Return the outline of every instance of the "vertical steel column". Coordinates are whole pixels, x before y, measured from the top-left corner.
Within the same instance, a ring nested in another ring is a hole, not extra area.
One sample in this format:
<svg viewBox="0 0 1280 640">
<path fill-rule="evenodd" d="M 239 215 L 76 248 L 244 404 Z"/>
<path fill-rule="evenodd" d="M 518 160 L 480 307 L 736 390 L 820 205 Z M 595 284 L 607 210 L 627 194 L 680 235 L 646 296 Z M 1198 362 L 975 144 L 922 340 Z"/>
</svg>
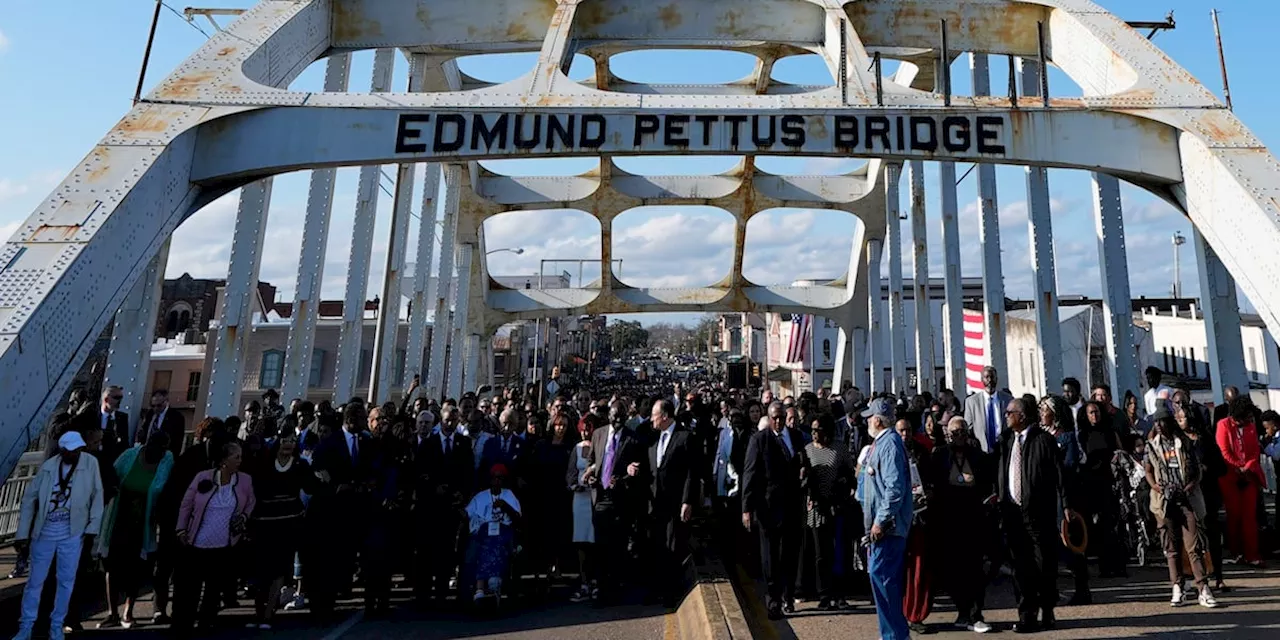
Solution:
<svg viewBox="0 0 1280 640">
<path fill-rule="evenodd" d="M 488 341 L 483 344 L 484 359 L 487 364 L 484 368 L 485 372 L 485 383 L 491 387 L 495 386 L 495 358 L 492 340 L 492 336 Z M 515 350 L 514 345 L 508 346 L 508 359 Z M 505 370 L 504 372 L 504 384 L 509 384 L 509 380 L 506 379 Z"/>
<path fill-rule="evenodd" d="M 273 180 L 268 178 L 242 187 L 234 232 L 227 280 L 223 291 L 218 323 L 218 336 L 212 366 L 205 412 L 206 416 L 224 417 L 238 414 L 243 384 L 243 370 L 255 303 L 258 298 L 258 281 Z"/>
<path fill-rule="evenodd" d="M 850 355 L 851 341 L 851 331 L 852 327 L 842 323 L 838 325 L 836 350 L 834 362 L 832 381 L 832 388 L 834 392 L 838 392 L 844 380 L 853 378 L 853 367 Z"/>
<path fill-rule="evenodd" d="M 978 168 L 980 212 L 979 229 L 981 240 L 984 310 L 985 346 L 989 365 L 994 367 L 1002 376 L 1008 376 L 1006 351 L 1005 296 L 1000 246 L 998 197 L 995 164 L 979 163 Z M 970 62 L 974 96 L 990 96 L 989 62 L 987 54 L 970 54 Z"/>
<path fill-rule="evenodd" d="M 468 243 L 459 245 L 457 249 L 457 270 L 458 274 L 453 286 L 453 299 L 452 336 L 450 342 L 447 391 L 449 396 L 457 398 L 464 392 L 464 363 L 468 362 L 472 345 L 467 334 L 468 311 L 471 289 L 471 275 L 472 261 L 475 245 Z"/>
<path fill-rule="evenodd" d="M 1116 177 L 1098 173 L 1092 173 L 1094 207 L 1099 249 L 1101 281 L 1103 293 L 1103 314 L 1106 333 L 1112 395 L 1118 402 L 1128 390 L 1140 395 L 1137 357 L 1133 333 L 1132 308 L 1122 212 L 1120 186 Z"/>
<path fill-rule="evenodd" d="M 885 163 L 884 170 L 886 197 L 886 216 L 887 230 L 885 239 L 889 263 L 889 353 L 892 376 L 891 391 L 896 394 L 906 392 L 906 362 L 905 322 L 903 305 L 902 242 L 900 207 L 900 186 L 901 164 Z"/>
<path fill-rule="evenodd" d="M 868 343 L 869 332 L 864 328 L 855 328 L 853 332 L 852 341 L 853 383 L 865 393 L 870 387 L 870 372 L 868 364 Z"/>
<path fill-rule="evenodd" d="M 376 221 L 381 169 L 379 165 L 361 167 L 357 195 L 356 211 L 351 241 L 338 354 L 335 360 L 336 378 L 334 389 L 334 401 L 341 404 L 354 396 L 359 382 L 363 341 L 362 333 L 375 225 Z M 390 91 L 395 50 L 384 48 L 376 50 L 370 91 L 376 93 Z M 381 301 L 378 316 L 382 316 L 387 301 Z"/>
<path fill-rule="evenodd" d="M 480 335 L 473 334 L 465 336 L 465 346 L 464 359 L 465 363 L 462 374 L 462 389 L 466 391 L 475 391 L 479 386 L 476 380 L 481 379 L 480 372 L 481 364 L 480 364 L 482 348 Z"/>
<path fill-rule="evenodd" d="M 156 257 L 150 262 L 145 272 L 125 299 L 120 309 L 116 312 L 103 380 L 105 385 L 120 385 L 123 389 L 124 397 L 119 408 L 136 418 L 129 428 L 134 429 L 143 407 L 147 406 L 146 392 L 150 383 L 149 370 L 151 347 L 154 341 L 165 270 L 171 241 L 164 241 Z M 96 403 L 101 398 L 93 398 Z M 133 436 L 130 432 L 130 443 Z"/>
<path fill-rule="evenodd" d="M 913 276 L 915 316 L 915 348 L 917 368 L 917 392 L 929 391 L 934 394 L 938 391 L 935 378 L 934 329 L 931 316 L 928 257 L 927 220 L 923 161 L 911 161 L 908 165 L 909 172 L 911 220 L 913 239 Z"/>
<path fill-rule="evenodd" d="M 453 274 L 456 248 L 455 238 L 460 197 L 461 177 L 461 165 L 451 164 L 444 166 L 441 176 L 444 182 L 443 226 L 441 240 L 440 259 L 435 278 L 435 290 L 432 302 L 434 309 L 432 324 L 430 352 L 425 389 L 428 398 L 441 399 L 444 390 L 446 359 L 446 349 L 452 334 L 452 327 L 449 318 L 452 289 L 457 286 Z"/>
<path fill-rule="evenodd" d="M 399 384 L 403 390 L 408 388 L 394 374 L 399 334 L 399 320 L 402 298 L 401 288 L 407 245 L 417 164 L 405 163 L 398 166 L 386 263 L 381 298 L 382 302 L 376 327 L 373 348 L 374 355 L 371 372 L 368 398 L 370 402 L 382 403 L 391 399 L 391 389 Z M 409 54 L 410 66 L 408 84 L 408 92 L 422 92 L 425 79 L 426 54 Z M 408 371 L 408 353 L 406 347 L 404 368 L 401 377 Z"/>
<path fill-rule="evenodd" d="M 1028 166 L 1026 172 L 1029 232 L 1031 247 L 1031 263 L 1035 285 L 1035 304 L 1037 315 L 1037 328 L 1040 350 L 1040 392 L 1046 393 L 1061 381 L 1064 375 L 1059 314 L 1050 198 L 1047 168 Z M 1040 97 L 1041 88 L 1039 64 L 1034 60 L 1018 58 L 1023 94 L 1030 98 Z"/>
<path fill-rule="evenodd" d="M 886 361 L 885 350 L 885 339 L 883 323 L 885 302 L 884 297 L 883 280 L 881 276 L 883 247 L 883 240 L 876 238 L 868 239 L 868 254 L 866 266 L 867 275 L 870 319 L 869 344 L 867 349 L 869 376 L 867 393 L 875 393 L 885 390 L 884 371 Z"/>
<path fill-rule="evenodd" d="M 941 224 L 944 247 L 944 310 L 945 320 L 942 325 L 944 334 L 945 364 L 948 387 L 960 394 L 964 394 L 966 385 L 963 317 L 963 291 L 958 223 L 958 207 L 956 169 L 954 161 L 939 162 L 939 174 L 941 205 Z"/>
<path fill-rule="evenodd" d="M 286 352 L 281 396 L 286 403 L 295 398 L 306 398 L 309 385 L 321 293 L 332 209 L 336 169 L 326 168 L 312 171 L 305 217 L 302 232 L 302 242 L 288 342 Z M 350 54 L 338 54 L 327 59 L 324 92 L 342 92 L 347 90 L 349 78 Z M 321 380 L 320 387 L 329 386 Z"/>
<path fill-rule="evenodd" d="M 413 290 L 411 298 L 409 324 L 407 334 L 405 369 L 400 383 L 402 388 L 407 389 L 415 375 L 421 375 L 423 371 L 424 352 L 426 348 L 426 330 L 428 322 L 428 312 L 434 301 L 434 293 L 431 289 L 437 284 L 432 275 L 436 237 L 437 211 L 436 202 L 442 165 L 432 164 L 426 167 L 422 200 Z"/>
<path fill-rule="evenodd" d="M 1200 280 L 1200 297 L 1203 310 L 1209 372 L 1214 402 L 1221 402 L 1223 398 L 1223 389 L 1228 386 L 1235 386 L 1244 394 L 1248 393 L 1250 380 L 1245 364 L 1236 287 L 1234 280 L 1215 252 L 1198 230 L 1193 227 L 1193 236 Z"/>
</svg>

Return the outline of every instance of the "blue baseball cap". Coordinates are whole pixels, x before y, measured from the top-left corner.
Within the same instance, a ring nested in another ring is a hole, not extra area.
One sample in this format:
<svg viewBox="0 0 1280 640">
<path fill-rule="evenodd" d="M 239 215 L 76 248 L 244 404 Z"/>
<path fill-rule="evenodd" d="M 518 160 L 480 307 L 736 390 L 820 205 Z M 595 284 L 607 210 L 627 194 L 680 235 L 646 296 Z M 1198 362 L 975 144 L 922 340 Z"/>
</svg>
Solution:
<svg viewBox="0 0 1280 640">
<path fill-rule="evenodd" d="M 862 418 L 869 418 L 873 416 L 883 416 L 887 418 L 891 421 L 894 419 L 895 411 L 894 405 L 888 398 L 875 398 L 870 401 L 866 410 L 861 413 Z"/>
</svg>

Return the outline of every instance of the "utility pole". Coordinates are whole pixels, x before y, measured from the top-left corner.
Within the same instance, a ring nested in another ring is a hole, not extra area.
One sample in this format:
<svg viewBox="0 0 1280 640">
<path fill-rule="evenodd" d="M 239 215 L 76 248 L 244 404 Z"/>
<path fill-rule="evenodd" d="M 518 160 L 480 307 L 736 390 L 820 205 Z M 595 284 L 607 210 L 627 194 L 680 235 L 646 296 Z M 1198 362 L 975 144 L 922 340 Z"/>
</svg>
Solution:
<svg viewBox="0 0 1280 640">
<path fill-rule="evenodd" d="M 1179 232 L 1175 232 L 1172 238 L 1173 252 L 1174 279 L 1172 292 L 1174 298 L 1181 298 L 1182 294 L 1180 272 L 1180 246 L 1186 243 L 1186 238 Z"/>
<path fill-rule="evenodd" d="M 1215 7 L 1211 12 L 1213 22 L 1218 55 L 1220 66 L 1225 102 L 1228 110 L 1233 110 L 1233 106 L 1230 89 L 1229 81 L 1218 16 L 1218 11 Z"/>
</svg>

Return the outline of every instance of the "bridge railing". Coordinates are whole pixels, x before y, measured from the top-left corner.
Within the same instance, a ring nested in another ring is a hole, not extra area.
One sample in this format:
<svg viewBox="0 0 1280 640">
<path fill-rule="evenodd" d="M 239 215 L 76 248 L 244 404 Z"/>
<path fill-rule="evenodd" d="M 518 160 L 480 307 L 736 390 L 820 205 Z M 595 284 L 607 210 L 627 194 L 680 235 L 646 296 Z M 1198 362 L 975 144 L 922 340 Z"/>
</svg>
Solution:
<svg viewBox="0 0 1280 640">
<path fill-rule="evenodd" d="M 25 452 L 21 457 L 15 471 L 0 487 L 0 543 L 6 543 L 12 541 L 18 529 L 19 523 L 22 497 L 28 485 L 38 472 L 40 466 L 44 459 L 43 451 Z"/>
</svg>

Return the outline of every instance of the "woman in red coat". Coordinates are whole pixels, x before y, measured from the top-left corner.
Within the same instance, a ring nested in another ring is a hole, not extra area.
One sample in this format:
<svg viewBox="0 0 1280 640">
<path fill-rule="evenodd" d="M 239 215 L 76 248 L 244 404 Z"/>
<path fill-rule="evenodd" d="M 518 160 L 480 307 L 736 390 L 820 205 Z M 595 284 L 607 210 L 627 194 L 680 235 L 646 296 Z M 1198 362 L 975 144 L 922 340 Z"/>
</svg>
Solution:
<svg viewBox="0 0 1280 640">
<path fill-rule="evenodd" d="M 1217 423 L 1216 440 L 1229 469 L 1219 480 L 1227 518 L 1227 532 L 1228 546 L 1232 554 L 1254 566 L 1262 566 L 1258 542 L 1259 527 L 1256 506 L 1259 491 L 1264 482 L 1260 461 L 1260 447 L 1254 417 L 1254 409 L 1248 396 L 1241 396 L 1231 402 L 1229 415 Z"/>
</svg>

